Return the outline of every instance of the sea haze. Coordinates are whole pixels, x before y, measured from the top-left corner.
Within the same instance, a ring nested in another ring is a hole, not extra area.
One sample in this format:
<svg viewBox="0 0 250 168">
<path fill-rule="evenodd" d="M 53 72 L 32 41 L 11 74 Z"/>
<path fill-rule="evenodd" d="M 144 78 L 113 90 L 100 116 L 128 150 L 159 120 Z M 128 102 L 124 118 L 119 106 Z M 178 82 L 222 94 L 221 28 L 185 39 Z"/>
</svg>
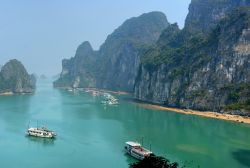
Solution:
<svg viewBox="0 0 250 168">
<path fill-rule="evenodd" d="M 72 1 L 60 0 L 51 1 L 47 0 L 39 1 L 25 0 L 21 1 L 15 0 L 13 1 L 1 1 L 0 10 L 0 19 L 1 23 L 0 30 L 0 64 L 3 64 L 9 60 L 15 58 L 21 61 L 27 67 L 28 71 L 39 75 L 44 74 L 52 76 L 58 74 L 61 70 L 61 59 L 73 57 L 78 45 L 87 40 L 93 45 L 94 49 L 98 49 L 101 44 L 105 41 L 106 37 L 110 34 L 127 19 L 133 17 L 152 11 L 163 11 L 171 22 L 178 22 L 182 27 L 188 11 L 188 6 L 191 0 L 179 0 L 175 1 L 165 0 L 143 1 L 142 0 L 136 1 L 131 0 L 123 1 L 112 0 L 100 1 L 95 0 L 91 1 L 84 1 L 76 0 Z M 175 9 L 179 9 L 177 14 Z"/>
</svg>

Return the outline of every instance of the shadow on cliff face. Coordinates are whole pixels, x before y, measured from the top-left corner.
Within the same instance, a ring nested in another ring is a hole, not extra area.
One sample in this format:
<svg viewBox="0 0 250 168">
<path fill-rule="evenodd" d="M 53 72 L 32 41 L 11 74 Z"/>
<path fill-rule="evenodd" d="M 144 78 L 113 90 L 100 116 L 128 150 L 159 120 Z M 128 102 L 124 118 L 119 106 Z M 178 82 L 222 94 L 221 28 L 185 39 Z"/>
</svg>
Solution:
<svg viewBox="0 0 250 168">
<path fill-rule="evenodd" d="M 250 150 L 240 149 L 239 150 L 232 152 L 232 154 L 233 158 L 239 162 L 241 164 L 247 167 L 250 167 Z"/>
</svg>

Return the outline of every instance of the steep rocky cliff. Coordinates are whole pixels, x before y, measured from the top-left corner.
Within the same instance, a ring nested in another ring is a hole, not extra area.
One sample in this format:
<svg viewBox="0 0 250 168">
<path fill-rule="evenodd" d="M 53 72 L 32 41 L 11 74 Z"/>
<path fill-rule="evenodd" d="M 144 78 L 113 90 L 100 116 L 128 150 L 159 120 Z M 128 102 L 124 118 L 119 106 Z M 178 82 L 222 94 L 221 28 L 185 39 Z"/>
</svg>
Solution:
<svg viewBox="0 0 250 168">
<path fill-rule="evenodd" d="M 132 92 L 134 86 L 135 80 L 140 62 L 140 51 L 150 45 L 155 43 L 159 37 L 162 31 L 169 25 L 167 21 L 166 17 L 163 13 L 157 12 L 153 12 L 145 14 L 138 17 L 129 19 L 109 36 L 105 42 L 101 47 L 100 52 L 100 59 L 99 63 L 102 64 L 100 74 L 98 78 L 98 87 L 107 89 L 128 91 Z"/>
<path fill-rule="evenodd" d="M 22 63 L 17 60 L 13 59 L 15 60 L 11 60 L 7 63 L 1 68 L 0 77 L 0 93 L 8 93 L 6 92 L 13 93 L 33 93 L 35 90 L 36 79 L 35 78 L 33 75 L 29 75 L 26 70 Z"/>
<path fill-rule="evenodd" d="M 250 107 L 250 26 L 250 8 L 242 7 L 231 11 L 230 14 L 225 15 L 221 21 L 207 34 L 192 34 L 185 43 L 180 43 L 179 36 L 186 30 L 180 31 L 172 24 L 168 30 L 164 31 L 166 35 L 162 35 L 156 46 L 150 48 L 145 54 L 142 60 L 135 86 L 135 97 L 141 100 L 162 104 L 174 107 L 189 108 L 201 110 L 228 111 L 241 109 L 239 113 L 249 115 Z"/>
<path fill-rule="evenodd" d="M 96 67 L 97 52 L 93 50 L 89 42 L 84 42 L 77 48 L 76 52 L 75 57 L 72 58 L 68 60 L 69 59 L 64 59 L 62 62 L 62 66 L 63 68 L 60 77 L 57 81 L 54 82 L 54 86 L 57 87 L 75 87 L 73 88 L 82 87 L 95 87 L 96 85 L 95 75 Z"/>
<path fill-rule="evenodd" d="M 129 19 L 126 21 L 110 35 L 106 39 L 105 43 L 101 46 L 99 51 L 93 51 L 89 43 L 83 43 L 78 49 L 75 57 L 68 60 L 63 60 L 63 68 L 60 79 L 54 83 L 54 87 L 95 87 L 114 90 L 133 91 L 134 84 L 140 62 L 140 54 L 142 50 L 156 42 L 162 32 L 169 24 L 164 14 L 159 12 L 151 12 L 140 16 Z M 79 50 L 79 48 L 84 48 L 86 49 Z"/>
<path fill-rule="evenodd" d="M 221 19 L 225 18 L 226 15 L 237 7 L 250 5 L 250 1 L 248 0 L 192 0 L 190 5 L 189 8 L 189 12 L 187 16 L 186 21 L 185 28 L 196 32 L 199 31 L 203 32 L 207 32 L 211 30 L 211 28 L 214 28 Z"/>
</svg>

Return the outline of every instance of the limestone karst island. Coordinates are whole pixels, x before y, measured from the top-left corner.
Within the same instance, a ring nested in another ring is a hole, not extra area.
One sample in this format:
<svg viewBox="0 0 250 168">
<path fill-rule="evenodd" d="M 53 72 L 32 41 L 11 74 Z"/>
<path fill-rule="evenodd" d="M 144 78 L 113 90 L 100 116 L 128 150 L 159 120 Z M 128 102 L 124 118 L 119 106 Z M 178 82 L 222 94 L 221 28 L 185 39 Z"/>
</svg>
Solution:
<svg viewBox="0 0 250 168">
<path fill-rule="evenodd" d="M 0 2 L 0 116 L 0 168 L 42 168 L 46 167 L 75 168 L 81 167 L 92 168 L 233 168 L 250 168 L 250 0 L 180 0 L 172 1 L 160 0 L 140 2 L 130 0 L 124 1 L 107 0 L 102 2 L 86 1 L 34 1 L 24 0 L 20 2 L 15 0 Z"/>
</svg>

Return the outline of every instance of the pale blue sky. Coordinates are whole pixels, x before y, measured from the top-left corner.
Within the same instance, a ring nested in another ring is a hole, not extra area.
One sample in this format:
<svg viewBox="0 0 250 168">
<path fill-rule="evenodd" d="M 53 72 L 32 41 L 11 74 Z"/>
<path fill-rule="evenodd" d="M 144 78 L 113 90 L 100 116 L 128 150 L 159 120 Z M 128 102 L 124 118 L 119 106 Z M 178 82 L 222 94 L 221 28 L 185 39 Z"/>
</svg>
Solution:
<svg viewBox="0 0 250 168">
<path fill-rule="evenodd" d="M 77 46 L 84 41 L 90 41 L 94 49 L 98 49 L 100 45 L 104 42 L 108 34 L 112 33 L 114 29 L 121 25 L 128 18 L 141 15 L 143 13 L 154 11 L 161 11 L 165 13 L 170 23 L 177 22 L 182 28 L 188 11 L 188 6 L 191 0 L 107 0 L 103 1 L 97 0 L 15 0 L 0 0 L 0 66 L 10 59 L 16 58 L 22 62 L 30 73 L 51 75 L 58 74 L 61 70 L 61 59 L 73 57 Z"/>
</svg>

